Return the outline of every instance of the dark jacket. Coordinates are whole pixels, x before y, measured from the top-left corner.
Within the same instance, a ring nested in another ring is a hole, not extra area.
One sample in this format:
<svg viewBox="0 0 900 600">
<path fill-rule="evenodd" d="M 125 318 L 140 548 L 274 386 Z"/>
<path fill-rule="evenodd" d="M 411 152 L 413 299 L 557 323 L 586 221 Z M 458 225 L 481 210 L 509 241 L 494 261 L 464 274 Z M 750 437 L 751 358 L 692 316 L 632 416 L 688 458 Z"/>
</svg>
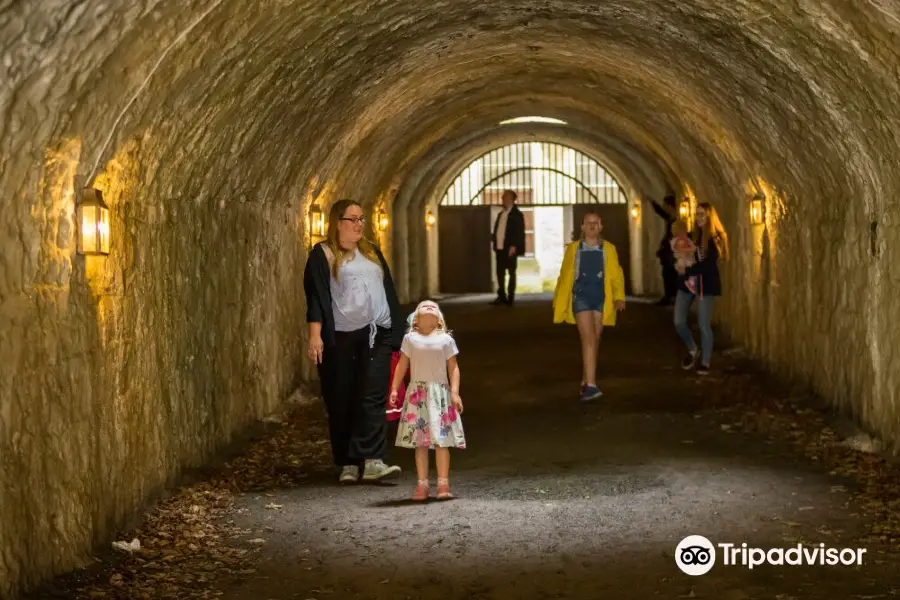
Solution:
<svg viewBox="0 0 900 600">
<path fill-rule="evenodd" d="M 666 228 L 657 251 L 657 257 L 664 261 L 673 262 L 673 254 L 671 248 L 670 241 L 672 237 L 672 225 L 676 222 L 676 218 L 661 205 L 655 201 L 651 201 L 655 212 L 665 221 Z"/>
<path fill-rule="evenodd" d="M 699 260 L 693 265 L 685 269 L 685 275 L 679 274 L 678 282 L 680 291 L 690 292 L 685 285 L 686 277 L 698 276 L 698 291 L 700 296 L 720 296 L 722 292 L 720 274 L 717 262 L 720 255 L 715 238 L 710 238 L 707 251 L 703 260 Z M 699 257 L 699 249 L 694 257 Z M 699 246 L 700 242 L 695 239 L 695 243 Z"/>
<path fill-rule="evenodd" d="M 323 246 L 324 242 L 318 242 L 311 251 L 305 268 L 304 279 L 304 286 L 307 304 L 307 322 L 322 322 L 321 336 L 325 347 L 333 346 L 335 342 L 335 323 L 332 305 L 331 284 L 331 270 Z M 390 309 L 392 326 L 391 345 L 394 350 L 399 350 L 406 331 L 406 316 L 401 308 L 389 268 L 381 251 L 376 246 L 375 251 L 381 263 L 384 275 L 383 281 L 387 299 Z"/>
<path fill-rule="evenodd" d="M 525 254 L 525 225 L 524 216 L 518 206 L 513 205 L 510 209 L 507 219 L 504 239 L 503 242 L 503 251 L 507 251 L 510 247 L 515 246 L 516 250 L 516 256 L 521 256 Z M 501 212 L 495 220 L 491 237 L 492 249 L 496 250 L 497 240 L 497 232 L 500 218 L 502 214 Z"/>
</svg>

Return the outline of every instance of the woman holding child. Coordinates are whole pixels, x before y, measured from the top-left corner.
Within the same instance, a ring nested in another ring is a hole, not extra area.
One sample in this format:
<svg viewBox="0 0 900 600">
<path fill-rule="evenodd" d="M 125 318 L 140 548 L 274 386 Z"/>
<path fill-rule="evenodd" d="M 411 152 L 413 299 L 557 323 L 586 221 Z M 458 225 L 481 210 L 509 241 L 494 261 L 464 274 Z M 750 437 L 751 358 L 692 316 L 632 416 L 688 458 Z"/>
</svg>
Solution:
<svg viewBox="0 0 900 600">
<path fill-rule="evenodd" d="M 714 298 L 721 295 L 721 282 L 718 264 L 719 259 L 728 260 L 728 244 L 727 235 L 715 210 L 710 203 L 700 203 L 695 212 L 695 227 L 689 240 L 678 228 L 679 222 L 674 225 L 673 249 L 676 257 L 676 270 L 679 276 L 674 312 L 674 323 L 676 330 L 688 349 L 688 355 L 682 363 L 682 369 L 689 370 L 694 368 L 699 360 L 698 374 L 705 375 L 709 372 L 713 346 L 713 336 L 711 321 Z M 701 335 L 702 354 L 697 347 L 687 321 L 691 305 L 698 298 L 698 318 Z M 683 230 L 684 224 L 680 223 Z"/>
</svg>

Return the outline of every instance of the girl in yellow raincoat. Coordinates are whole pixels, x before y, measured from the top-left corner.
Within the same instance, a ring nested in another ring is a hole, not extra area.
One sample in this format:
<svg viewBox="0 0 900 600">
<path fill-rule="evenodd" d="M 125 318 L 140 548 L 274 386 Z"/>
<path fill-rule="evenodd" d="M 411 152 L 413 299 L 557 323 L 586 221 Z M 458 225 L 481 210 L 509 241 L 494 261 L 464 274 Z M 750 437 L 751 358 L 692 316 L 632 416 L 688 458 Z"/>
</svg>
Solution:
<svg viewBox="0 0 900 600">
<path fill-rule="evenodd" d="M 583 374 L 580 401 L 588 402 L 601 396 L 596 380 L 596 369 L 599 344 L 604 326 L 615 326 L 617 312 L 625 309 L 625 295 L 624 274 L 619 262 L 615 246 L 601 237 L 602 223 L 600 215 L 595 212 L 587 212 L 583 218 L 581 238 L 567 245 L 553 299 L 554 323 L 564 323 L 577 324 L 582 346 Z"/>
</svg>

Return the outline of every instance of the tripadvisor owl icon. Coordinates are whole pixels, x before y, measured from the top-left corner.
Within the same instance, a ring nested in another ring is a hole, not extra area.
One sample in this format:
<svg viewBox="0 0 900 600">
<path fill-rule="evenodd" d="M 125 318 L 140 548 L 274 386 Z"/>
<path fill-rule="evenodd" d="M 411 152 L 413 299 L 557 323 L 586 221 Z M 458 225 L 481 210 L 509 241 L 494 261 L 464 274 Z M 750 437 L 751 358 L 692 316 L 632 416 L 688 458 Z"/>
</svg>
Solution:
<svg viewBox="0 0 900 600">
<path fill-rule="evenodd" d="M 713 543 L 705 537 L 697 535 L 690 535 L 682 540 L 678 545 L 675 552 L 675 561 L 680 570 L 688 575 L 697 576 L 708 573 L 715 564 L 716 555 Z"/>
</svg>

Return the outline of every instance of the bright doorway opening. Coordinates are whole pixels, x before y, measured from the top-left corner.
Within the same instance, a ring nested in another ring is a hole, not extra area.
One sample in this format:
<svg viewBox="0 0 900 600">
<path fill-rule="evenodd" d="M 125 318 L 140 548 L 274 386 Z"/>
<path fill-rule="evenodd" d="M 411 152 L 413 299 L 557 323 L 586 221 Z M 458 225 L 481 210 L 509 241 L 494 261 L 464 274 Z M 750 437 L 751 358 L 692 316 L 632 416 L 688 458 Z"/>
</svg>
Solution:
<svg viewBox="0 0 900 600">
<path fill-rule="evenodd" d="M 493 252 L 490 246 L 490 239 L 495 221 L 502 209 L 501 200 L 504 190 L 512 190 L 518 195 L 517 204 L 524 214 L 526 227 L 526 254 L 518 260 L 516 294 L 546 292 L 554 289 L 566 245 L 578 231 L 583 214 L 591 209 L 599 212 L 604 223 L 604 236 L 616 246 L 626 274 L 626 287 L 630 288 L 628 263 L 630 259 L 630 228 L 627 196 L 615 178 L 593 158 L 576 149 L 552 142 L 520 142 L 494 149 L 474 160 L 457 175 L 444 194 L 438 208 L 439 289 L 442 294 L 469 293 L 491 293 L 497 290 Z"/>
</svg>

